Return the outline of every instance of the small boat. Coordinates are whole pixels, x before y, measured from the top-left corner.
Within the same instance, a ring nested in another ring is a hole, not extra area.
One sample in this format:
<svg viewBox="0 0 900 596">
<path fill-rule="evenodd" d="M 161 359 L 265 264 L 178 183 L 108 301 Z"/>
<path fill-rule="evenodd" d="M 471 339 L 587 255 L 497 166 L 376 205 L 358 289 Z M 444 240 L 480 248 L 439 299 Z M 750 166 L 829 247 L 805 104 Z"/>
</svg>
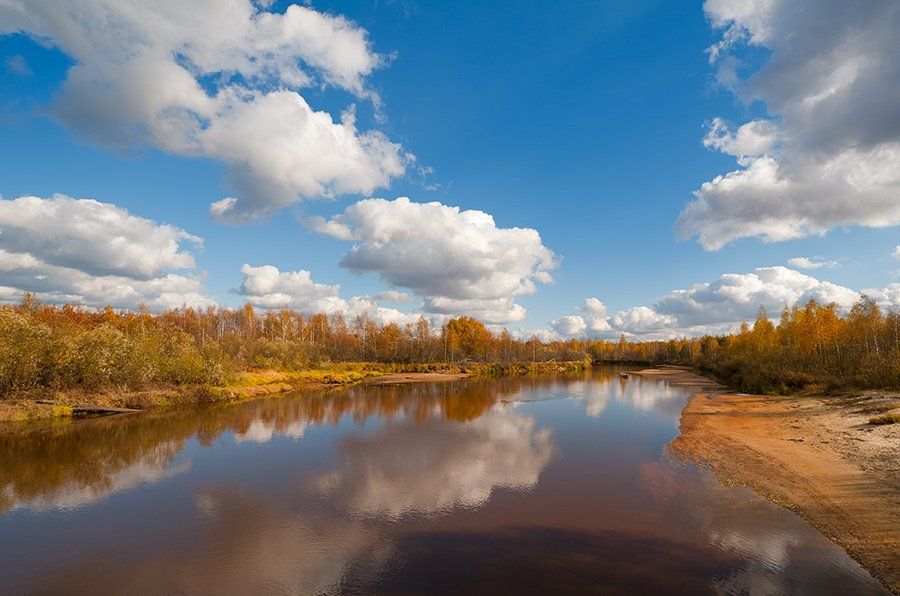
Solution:
<svg viewBox="0 0 900 596">
<path fill-rule="evenodd" d="M 628 379 L 629 377 L 628 373 L 622 372 L 620 372 L 619 375 L 620 378 L 624 379 Z"/>
</svg>

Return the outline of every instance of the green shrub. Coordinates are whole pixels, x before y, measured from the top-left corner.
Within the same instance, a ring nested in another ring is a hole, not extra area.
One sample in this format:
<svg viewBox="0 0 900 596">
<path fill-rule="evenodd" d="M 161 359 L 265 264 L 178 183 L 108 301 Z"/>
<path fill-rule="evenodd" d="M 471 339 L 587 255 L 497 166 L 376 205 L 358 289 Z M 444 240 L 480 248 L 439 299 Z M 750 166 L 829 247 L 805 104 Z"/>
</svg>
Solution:
<svg viewBox="0 0 900 596">
<path fill-rule="evenodd" d="M 28 317 L 18 313 L 9 308 L 0 308 L 0 393 L 25 390 L 41 384 L 48 376 L 47 367 L 52 348 L 51 332 L 48 326 L 41 324 L 33 324 Z"/>
</svg>

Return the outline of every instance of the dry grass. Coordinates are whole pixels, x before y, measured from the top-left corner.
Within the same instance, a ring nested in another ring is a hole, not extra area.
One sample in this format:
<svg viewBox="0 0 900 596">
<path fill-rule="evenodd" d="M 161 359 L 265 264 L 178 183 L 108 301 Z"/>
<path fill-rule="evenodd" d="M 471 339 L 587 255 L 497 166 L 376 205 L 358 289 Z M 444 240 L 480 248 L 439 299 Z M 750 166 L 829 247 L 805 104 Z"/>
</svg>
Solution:
<svg viewBox="0 0 900 596">
<path fill-rule="evenodd" d="M 73 413 L 71 407 L 64 405 L 39 404 L 31 401 L 12 402 L 0 401 L 0 423 L 5 422 L 23 422 L 59 418 L 66 418 L 71 417 Z"/>
<path fill-rule="evenodd" d="M 344 362 L 328 363 L 318 368 L 298 371 L 285 371 L 269 369 L 252 369 L 235 373 L 222 385 L 198 384 L 170 385 L 154 385 L 138 389 L 112 386 L 92 390 L 76 388 L 55 391 L 46 389 L 33 390 L 0 400 L 0 422 L 23 422 L 58 418 L 64 419 L 73 415 L 71 405 L 89 405 L 143 409 L 165 409 L 253 399 L 285 393 L 303 387 L 351 385 L 384 375 L 413 373 L 446 374 L 462 373 L 488 376 L 548 373 L 581 370 L 590 366 L 590 361 L 571 362 L 556 361 L 535 363 L 495 364 L 470 363 L 458 364 L 437 363 L 389 364 L 366 362 Z M 39 404 L 39 400 L 55 401 L 57 405 Z"/>
<path fill-rule="evenodd" d="M 894 412 L 892 413 L 888 413 L 881 416 L 874 417 L 869 419 L 868 423 L 871 425 L 885 425 L 897 423 L 900 423 L 900 412 Z"/>
<path fill-rule="evenodd" d="M 281 371 L 266 369 L 255 369 L 236 373 L 222 386 L 204 385 L 162 386 L 134 389 L 108 387 L 93 391 L 74 389 L 58 391 L 43 390 L 24 393 L 15 397 L 0 400 L 0 422 L 23 422 L 72 417 L 72 405 L 91 405 L 134 408 L 139 409 L 160 409 L 253 399 L 287 392 L 302 387 L 322 385 L 350 385 L 384 373 L 369 363 L 340 363 L 319 369 L 296 371 Z M 37 400 L 51 400 L 58 404 L 39 404 Z"/>
</svg>

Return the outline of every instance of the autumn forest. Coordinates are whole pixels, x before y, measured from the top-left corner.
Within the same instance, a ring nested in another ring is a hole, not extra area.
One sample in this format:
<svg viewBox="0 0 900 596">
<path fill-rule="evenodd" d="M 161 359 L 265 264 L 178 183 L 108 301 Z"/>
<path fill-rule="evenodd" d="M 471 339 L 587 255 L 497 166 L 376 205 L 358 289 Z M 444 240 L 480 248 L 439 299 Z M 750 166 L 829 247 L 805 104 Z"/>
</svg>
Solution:
<svg viewBox="0 0 900 596">
<path fill-rule="evenodd" d="M 368 362 L 387 370 L 460 370 L 474 372 L 502 372 L 512 363 L 584 362 L 663 363 L 691 365 L 747 392 L 786 393 L 814 389 L 894 387 L 900 385 L 900 313 L 882 310 L 866 297 L 847 312 L 813 301 L 784 310 L 775 322 L 761 309 L 757 320 L 728 335 L 651 341 L 589 339 L 542 342 L 536 338 L 516 339 L 504 330 L 496 334 L 472 317 L 452 318 L 436 331 L 423 316 L 415 325 L 377 324 L 364 315 L 348 321 L 341 314 L 305 316 L 289 309 L 258 312 L 248 305 L 238 309 L 177 309 L 159 313 L 88 309 L 70 305 L 50 307 L 27 295 L 19 305 L 0 307 L 0 394 L 8 396 L 36 390 L 131 388 L 166 385 L 223 385 L 238 372 L 258 369 L 288 371 L 315 369 L 342 362 Z"/>
</svg>

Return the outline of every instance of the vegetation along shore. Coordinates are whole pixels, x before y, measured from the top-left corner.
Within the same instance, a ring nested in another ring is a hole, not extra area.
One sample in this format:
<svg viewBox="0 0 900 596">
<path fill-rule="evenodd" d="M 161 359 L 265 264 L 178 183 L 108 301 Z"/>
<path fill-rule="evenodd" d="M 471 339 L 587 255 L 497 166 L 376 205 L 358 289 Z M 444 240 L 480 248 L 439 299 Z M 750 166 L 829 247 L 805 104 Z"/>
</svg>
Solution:
<svg viewBox="0 0 900 596">
<path fill-rule="evenodd" d="M 865 298 L 843 316 L 837 306 L 811 302 L 784 311 L 776 325 L 761 311 L 756 322 L 727 335 L 640 342 L 581 339 L 543 342 L 534 337 L 517 339 L 504 330 L 496 333 L 469 316 L 450 319 L 437 331 L 422 317 L 416 325 L 378 324 L 363 315 L 347 322 L 341 314 L 305 316 L 290 309 L 258 313 L 249 305 L 239 309 L 177 309 L 159 313 L 85 309 L 74 305 L 49 306 L 27 295 L 18 306 L 0 306 L 0 420 L 69 415 L 72 403 L 139 408 L 196 404 L 264 396 L 303 386 L 356 383 L 391 373 L 440 374 L 435 380 L 463 374 L 521 374 L 581 369 L 593 362 L 639 362 L 688 365 L 743 391 L 770 394 L 821 394 L 849 390 L 900 388 L 900 314 L 881 311 L 875 303 Z M 895 422 L 896 411 L 881 412 L 880 422 Z M 380 382 L 409 382 L 414 377 L 387 377 Z"/>
<path fill-rule="evenodd" d="M 142 409 L 196 405 L 261 397 L 305 387 L 373 382 L 380 384 L 454 380 L 469 375 L 523 374 L 583 369 L 591 364 L 581 345 L 515 341 L 506 332 L 496 336 L 477 320 L 466 317 L 451 320 L 436 334 L 423 317 L 418 326 L 378 325 L 362 316 L 349 323 L 342 316 L 304 315 L 293 311 L 271 311 L 259 316 L 249 305 L 241 309 L 173 310 L 158 314 L 44 305 L 28 295 L 18 306 L 0 306 L 0 421 L 21 421 L 73 415 L 80 405 Z"/>
</svg>

